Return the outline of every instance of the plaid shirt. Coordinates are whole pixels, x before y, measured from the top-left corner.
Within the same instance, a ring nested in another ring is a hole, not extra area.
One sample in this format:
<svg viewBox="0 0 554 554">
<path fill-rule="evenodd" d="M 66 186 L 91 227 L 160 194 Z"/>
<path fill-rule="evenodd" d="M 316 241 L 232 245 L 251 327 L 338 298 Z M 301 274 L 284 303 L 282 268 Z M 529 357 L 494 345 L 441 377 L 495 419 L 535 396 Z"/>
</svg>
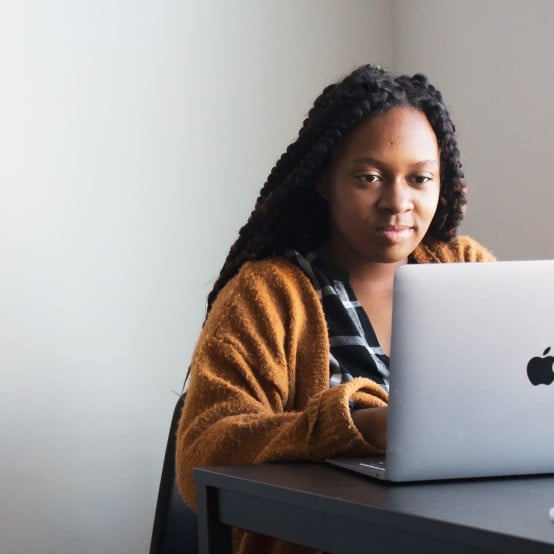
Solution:
<svg viewBox="0 0 554 554">
<path fill-rule="evenodd" d="M 356 298 L 349 282 L 348 274 L 340 269 L 327 264 L 312 252 L 305 256 L 294 250 L 288 250 L 284 256 L 299 267 L 310 280 L 321 301 L 327 324 L 330 347 L 330 386 L 334 386 L 348 381 L 355 377 L 366 377 L 379 384 L 388 392 L 389 370 L 389 358 L 382 350 L 365 310 Z"/>
</svg>

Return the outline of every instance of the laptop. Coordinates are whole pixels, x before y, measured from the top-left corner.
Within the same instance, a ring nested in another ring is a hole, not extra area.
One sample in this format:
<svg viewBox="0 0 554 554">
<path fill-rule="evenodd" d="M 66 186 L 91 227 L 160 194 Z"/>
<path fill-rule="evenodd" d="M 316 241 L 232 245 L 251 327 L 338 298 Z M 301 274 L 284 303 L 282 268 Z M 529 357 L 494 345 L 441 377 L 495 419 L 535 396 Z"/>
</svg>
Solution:
<svg viewBox="0 0 554 554">
<path fill-rule="evenodd" d="M 554 473 L 554 260 L 485 263 L 417 264 L 402 266 L 395 274 L 386 459 L 334 458 L 327 462 L 370 476 L 396 482 Z"/>
</svg>

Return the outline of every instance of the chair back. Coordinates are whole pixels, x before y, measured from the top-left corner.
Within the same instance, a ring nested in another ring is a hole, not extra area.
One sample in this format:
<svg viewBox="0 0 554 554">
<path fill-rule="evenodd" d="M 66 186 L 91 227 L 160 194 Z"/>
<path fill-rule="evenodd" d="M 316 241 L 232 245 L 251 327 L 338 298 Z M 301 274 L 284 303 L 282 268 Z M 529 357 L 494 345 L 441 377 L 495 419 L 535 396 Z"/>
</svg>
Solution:
<svg viewBox="0 0 554 554">
<path fill-rule="evenodd" d="M 158 495 L 150 548 L 150 554 L 198 554 L 197 516 L 195 512 L 185 504 L 179 493 L 175 476 L 175 463 L 176 433 L 186 394 L 183 393 L 176 404 L 173 414 L 168 437 Z"/>
</svg>

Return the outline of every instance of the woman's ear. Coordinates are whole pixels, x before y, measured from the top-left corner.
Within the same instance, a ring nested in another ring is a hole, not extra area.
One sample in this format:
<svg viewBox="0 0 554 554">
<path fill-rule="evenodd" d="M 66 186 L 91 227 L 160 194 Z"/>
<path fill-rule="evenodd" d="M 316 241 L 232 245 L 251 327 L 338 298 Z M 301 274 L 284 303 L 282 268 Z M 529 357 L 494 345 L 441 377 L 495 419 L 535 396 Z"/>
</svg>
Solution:
<svg viewBox="0 0 554 554">
<path fill-rule="evenodd" d="M 316 181 L 316 189 L 321 196 L 326 200 L 328 200 L 328 179 L 327 174 L 322 174 Z"/>
</svg>

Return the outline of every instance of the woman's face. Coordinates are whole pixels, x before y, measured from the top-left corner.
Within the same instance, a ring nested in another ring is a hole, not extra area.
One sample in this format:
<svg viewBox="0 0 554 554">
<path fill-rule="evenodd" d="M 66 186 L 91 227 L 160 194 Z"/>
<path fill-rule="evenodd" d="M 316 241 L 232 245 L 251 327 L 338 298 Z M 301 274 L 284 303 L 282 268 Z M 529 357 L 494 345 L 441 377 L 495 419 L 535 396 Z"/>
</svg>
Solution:
<svg viewBox="0 0 554 554">
<path fill-rule="evenodd" d="M 418 110 L 403 106 L 394 108 L 359 124 L 334 152 L 329 169 L 318 185 L 318 189 L 329 205 L 330 221 L 330 235 L 323 251 L 333 262 L 347 270 L 375 263 L 404 263 L 425 235 L 436 211 L 440 188 L 440 162 L 437 138 L 425 115 Z"/>
</svg>

